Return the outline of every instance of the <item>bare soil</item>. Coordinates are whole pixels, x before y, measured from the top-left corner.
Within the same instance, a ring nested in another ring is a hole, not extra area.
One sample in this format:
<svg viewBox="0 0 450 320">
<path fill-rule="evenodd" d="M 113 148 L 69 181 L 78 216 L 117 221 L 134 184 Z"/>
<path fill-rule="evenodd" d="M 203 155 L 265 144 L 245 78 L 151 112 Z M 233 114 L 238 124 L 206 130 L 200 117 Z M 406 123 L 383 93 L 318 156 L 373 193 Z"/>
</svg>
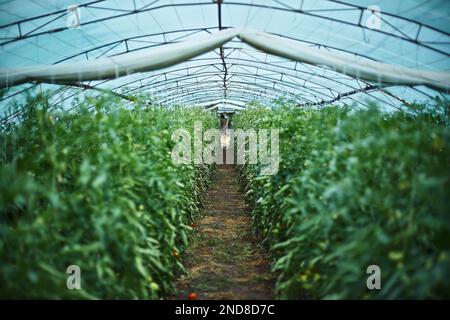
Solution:
<svg viewBox="0 0 450 320">
<path fill-rule="evenodd" d="M 177 290 L 174 299 L 187 299 L 189 293 L 197 293 L 197 299 L 274 299 L 274 282 L 273 275 L 270 271 L 270 259 L 265 249 L 260 246 L 260 240 L 255 237 L 252 231 L 250 209 L 245 202 L 237 181 L 237 175 L 234 165 L 219 165 L 216 172 L 213 183 L 208 192 L 203 216 L 195 225 L 193 239 L 191 245 L 183 258 L 183 263 L 187 270 L 187 274 L 182 275 L 176 284 Z"/>
</svg>

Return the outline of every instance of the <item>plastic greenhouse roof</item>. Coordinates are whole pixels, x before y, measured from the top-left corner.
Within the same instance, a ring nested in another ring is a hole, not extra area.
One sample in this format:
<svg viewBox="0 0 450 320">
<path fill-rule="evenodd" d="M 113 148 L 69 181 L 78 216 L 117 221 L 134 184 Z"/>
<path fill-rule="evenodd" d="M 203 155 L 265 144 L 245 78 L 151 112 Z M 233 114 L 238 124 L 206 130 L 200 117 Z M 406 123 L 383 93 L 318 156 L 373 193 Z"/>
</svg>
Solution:
<svg viewBox="0 0 450 320">
<path fill-rule="evenodd" d="M 60 64 L 72 62 L 81 63 L 102 57 L 122 55 L 144 49 L 197 38 L 231 27 L 245 27 L 288 38 L 321 50 L 368 58 L 376 61 L 429 71 L 450 71 L 450 2 L 445 0 L 401 1 L 384 0 L 356 1 L 304 0 L 239 1 L 149 0 L 52 1 L 36 0 L 0 1 L 0 68 L 32 66 L 38 64 Z M 262 52 L 235 38 L 221 47 L 181 63 L 159 70 L 136 73 L 113 79 L 89 81 L 84 84 L 126 93 L 145 91 L 152 94 L 156 102 L 167 104 L 205 105 L 213 101 L 234 101 L 235 105 L 256 100 L 267 105 L 280 96 L 290 99 L 301 105 L 324 105 L 330 103 L 356 103 L 366 105 L 368 99 L 397 108 L 403 101 L 426 101 L 437 95 L 449 94 L 421 86 L 391 86 L 380 90 L 369 82 L 336 72 L 324 67 L 294 61 Z M 4 112 L 8 101 L 35 87 L 54 90 L 54 101 L 69 102 L 76 96 L 87 92 L 77 88 L 64 85 L 28 83 L 9 88 L 3 95 L 0 110 Z M 79 28 L 69 28 L 68 24 L 74 17 L 74 12 L 79 14 L 80 24 Z M 76 11 L 67 9 L 76 6 Z"/>
</svg>

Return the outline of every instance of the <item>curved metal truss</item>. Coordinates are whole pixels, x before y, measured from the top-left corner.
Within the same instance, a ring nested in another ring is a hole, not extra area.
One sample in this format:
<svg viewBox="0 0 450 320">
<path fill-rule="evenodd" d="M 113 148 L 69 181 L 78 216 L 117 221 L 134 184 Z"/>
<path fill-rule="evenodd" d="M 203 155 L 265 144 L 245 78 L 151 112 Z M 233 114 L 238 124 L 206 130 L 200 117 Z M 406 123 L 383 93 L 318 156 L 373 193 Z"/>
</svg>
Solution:
<svg viewBox="0 0 450 320">
<path fill-rule="evenodd" d="M 304 105 L 316 105 L 322 102 L 348 96 L 352 92 L 367 92 L 378 89 L 362 81 L 355 82 L 352 78 L 342 75 L 330 70 L 322 70 L 321 75 L 313 71 L 320 68 L 298 64 L 292 69 L 279 64 L 263 61 L 255 63 L 257 59 L 250 54 L 259 52 L 252 50 L 245 50 L 248 59 L 227 57 L 228 82 L 226 89 L 222 87 L 223 98 L 227 98 L 226 93 L 235 90 L 230 84 L 234 83 L 251 85 L 254 89 L 278 93 L 274 98 L 284 95 L 297 102 Z M 216 58 L 199 58 L 190 60 L 188 64 L 195 64 L 180 68 L 176 67 L 168 71 L 158 72 L 138 78 L 132 77 L 123 81 L 122 79 L 102 81 L 100 84 L 112 83 L 109 89 L 117 91 L 124 87 L 134 86 L 131 90 L 121 91 L 125 94 L 150 89 L 158 102 L 161 93 L 177 95 L 180 91 L 186 91 L 192 87 L 202 88 L 202 84 L 211 82 L 211 78 L 216 77 L 215 83 L 219 84 L 221 80 L 217 79 L 222 64 Z M 235 48 L 225 47 L 226 50 L 244 51 L 242 48 Z M 268 72 L 276 77 L 265 76 L 263 72 Z M 327 86 L 329 81 L 334 82 L 334 87 Z M 326 83 L 319 81 L 324 79 L 328 81 Z M 116 86 L 114 82 L 122 82 Z"/>
<path fill-rule="evenodd" d="M 162 31 L 149 33 L 138 29 L 128 28 L 126 35 L 119 32 L 113 37 L 91 39 L 88 46 L 78 50 L 52 54 L 56 58 L 45 63 L 51 64 L 96 59 L 106 56 L 113 56 L 180 41 L 196 35 L 234 27 L 231 13 L 224 20 L 224 11 L 248 12 L 245 23 L 249 24 L 251 10 L 260 10 L 318 22 L 323 25 L 362 31 L 364 36 L 364 50 L 350 45 L 342 45 L 327 38 L 310 39 L 307 34 L 300 32 L 282 32 L 275 27 L 270 28 L 268 23 L 266 32 L 326 50 L 334 51 L 380 61 L 394 57 L 407 64 L 437 68 L 444 66 L 448 68 L 450 37 L 448 30 L 400 14 L 387 11 L 377 16 L 386 27 L 381 29 L 371 28 L 363 22 L 369 13 L 367 7 L 343 1 L 323 0 L 317 8 L 305 1 L 279 0 L 246 2 L 242 1 L 180 1 L 175 3 L 164 1 L 121 1 L 120 5 L 110 5 L 111 0 L 99 0 L 82 3 L 77 6 L 89 13 L 86 21 L 82 21 L 81 28 L 98 26 L 115 34 L 109 23 L 123 24 L 133 19 L 152 18 Z M 407 100 L 370 83 L 349 77 L 324 68 L 304 64 L 273 57 L 250 48 L 238 41 L 234 40 L 221 48 L 177 66 L 154 72 L 83 84 L 84 87 L 97 87 L 128 95 L 138 91 L 148 91 L 153 97 L 155 103 L 167 104 L 176 102 L 186 104 L 202 103 L 216 99 L 233 99 L 244 102 L 255 100 L 269 104 L 272 100 L 282 96 L 296 102 L 300 106 L 318 106 L 346 99 L 365 106 L 364 96 L 398 107 L 398 103 Z M 4 53 L 20 56 L 21 45 L 33 45 L 39 39 L 61 40 L 60 35 L 70 32 L 66 26 L 61 26 L 68 14 L 66 8 L 34 16 L 30 16 L 0 25 L 0 45 Z M 380 56 L 377 50 L 369 50 L 380 46 L 377 39 L 385 39 L 386 44 L 395 41 L 409 48 L 415 47 L 433 56 L 427 61 L 412 61 L 395 54 Z M 184 27 L 178 9 L 191 11 L 215 10 L 215 24 L 199 27 Z M 182 28 L 166 28 L 159 24 L 155 16 L 168 10 L 174 10 Z M 68 87 L 62 87 L 54 91 L 55 96 L 63 96 L 62 101 L 68 100 L 77 94 L 77 89 L 67 96 Z M 25 85 L 21 90 L 5 95 L 4 100 L 32 89 L 36 85 Z M 411 88 L 418 94 L 428 95 L 417 88 Z M 375 39 L 373 44 L 365 40 L 369 35 Z"/>
<path fill-rule="evenodd" d="M 110 20 L 161 9 L 168 7 L 205 6 L 210 6 L 214 5 L 223 6 L 234 6 L 251 7 L 290 12 L 320 19 L 324 19 L 372 31 L 372 29 L 362 23 L 367 7 L 359 6 L 343 1 L 329 0 L 329 2 L 344 6 L 347 8 L 309 10 L 305 10 L 301 8 L 296 8 L 282 1 L 274 1 L 280 6 L 234 1 L 204 1 L 181 3 L 175 3 L 158 5 L 158 1 L 153 1 L 148 4 L 138 8 L 135 1 L 129 3 L 129 9 L 120 9 L 96 5 L 107 2 L 107 0 L 97 0 L 78 5 L 78 7 L 83 7 L 92 10 L 107 11 L 111 12 L 111 15 L 98 19 L 83 22 L 83 25 L 88 25 Z M 8 23 L 0 26 L 0 29 L 11 28 L 15 28 L 17 33 L 15 36 L 3 37 L 0 45 L 3 45 L 30 38 L 47 34 L 53 34 L 64 31 L 68 28 L 63 27 L 57 28 L 50 28 L 51 24 L 56 21 L 65 18 L 68 13 L 66 9 L 63 9 L 37 16 Z M 448 53 L 433 46 L 434 42 L 420 40 L 421 33 L 428 29 L 446 36 L 450 36 L 450 33 L 427 24 L 416 21 L 399 15 L 386 12 L 384 15 L 391 19 L 397 19 L 403 22 L 406 21 L 414 25 L 416 31 L 413 37 L 398 29 L 386 18 L 382 18 L 384 22 L 388 24 L 392 27 L 393 31 L 375 30 L 375 31 L 386 35 L 417 44 L 434 51 L 448 55 Z M 357 12 L 356 19 L 348 21 L 348 20 L 334 18 L 329 15 L 320 13 L 328 13 L 343 10 Z M 25 23 L 37 21 L 38 22 L 44 18 L 50 18 L 44 22 L 38 23 L 36 27 L 23 33 L 22 26 Z"/>
</svg>

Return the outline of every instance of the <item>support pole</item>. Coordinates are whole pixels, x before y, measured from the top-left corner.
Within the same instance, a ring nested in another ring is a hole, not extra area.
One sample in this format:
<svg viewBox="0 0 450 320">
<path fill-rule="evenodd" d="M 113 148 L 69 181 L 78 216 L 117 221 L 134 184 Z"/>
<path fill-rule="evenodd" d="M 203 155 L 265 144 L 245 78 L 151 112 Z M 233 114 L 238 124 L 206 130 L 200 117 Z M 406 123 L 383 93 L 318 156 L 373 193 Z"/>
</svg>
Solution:
<svg viewBox="0 0 450 320">
<path fill-rule="evenodd" d="M 226 84 L 228 73 L 227 64 L 226 66 L 225 58 L 224 49 L 222 45 L 220 48 L 220 57 L 222 61 L 223 69 L 224 72 L 223 83 L 224 99 L 227 99 L 227 84 Z M 218 7 L 218 22 L 219 30 L 223 30 L 222 23 L 222 18 L 221 5 L 223 0 L 216 0 Z"/>
</svg>

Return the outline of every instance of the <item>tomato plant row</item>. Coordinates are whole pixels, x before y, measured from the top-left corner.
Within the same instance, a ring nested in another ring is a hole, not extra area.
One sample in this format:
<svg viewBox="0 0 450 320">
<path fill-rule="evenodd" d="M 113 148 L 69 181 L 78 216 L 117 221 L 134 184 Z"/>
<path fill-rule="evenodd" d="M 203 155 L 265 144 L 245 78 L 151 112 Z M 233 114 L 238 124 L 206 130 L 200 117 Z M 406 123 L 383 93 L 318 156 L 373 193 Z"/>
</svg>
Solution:
<svg viewBox="0 0 450 320">
<path fill-rule="evenodd" d="M 430 112 L 429 106 L 416 105 L 414 110 L 406 112 L 384 113 L 373 104 L 368 110 L 353 111 L 348 107 L 329 107 L 318 110 L 308 110 L 282 106 L 272 109 L 254 107 L 234 117 L 235 128 L 280 128 L 280 169 L 278 174 L 271 176 L 259 176 L 259 165 L 247 165 L 239 167 L 241 182 L 253 207 L 253 219 L 256 229 L 263 234 L 276 259 L 273 269 L 279 272 L 277 291 L 280 298 L 316 297 L 323 298 L 435 298 L 450 297 L 450 134 L 448 113 L 449 106 L 439 100 Z M 378 265 L 381 271 L 381 290 L 370 290 L 366 287 L 367 269 L 371 265 Z"/>
<path fill-rule="evenodd" d="M 216 126 L 214 117 L 200 108 L 180 109 L 146 108 L 142 102 L 135 104 L 132 110 L 125 108 L 121 101 L 111 95 L 87 100 L 73 113 L 50 111 L 48 99 L 44 94 L 28 99 L 26 112 L 21 116 L 20 124 L 0 135 L 1 148 L 0 155 L 0 296 L 8 298 L 160 298 L 171 292 L 175 273 L 183 269 L 179 259 L 188 242 L 189 227 L 199 210 L 212 170 L 209 166 L 173 165 L 170 156 L 173 145 L 171 134 L 176 127 L 192 128 L 195 120 L 203 120 L 203 127 Z M 78 265 L 81 271 L 81 290 L 68 290 L 66 268 L 70 265 Z"/>
</svg>

